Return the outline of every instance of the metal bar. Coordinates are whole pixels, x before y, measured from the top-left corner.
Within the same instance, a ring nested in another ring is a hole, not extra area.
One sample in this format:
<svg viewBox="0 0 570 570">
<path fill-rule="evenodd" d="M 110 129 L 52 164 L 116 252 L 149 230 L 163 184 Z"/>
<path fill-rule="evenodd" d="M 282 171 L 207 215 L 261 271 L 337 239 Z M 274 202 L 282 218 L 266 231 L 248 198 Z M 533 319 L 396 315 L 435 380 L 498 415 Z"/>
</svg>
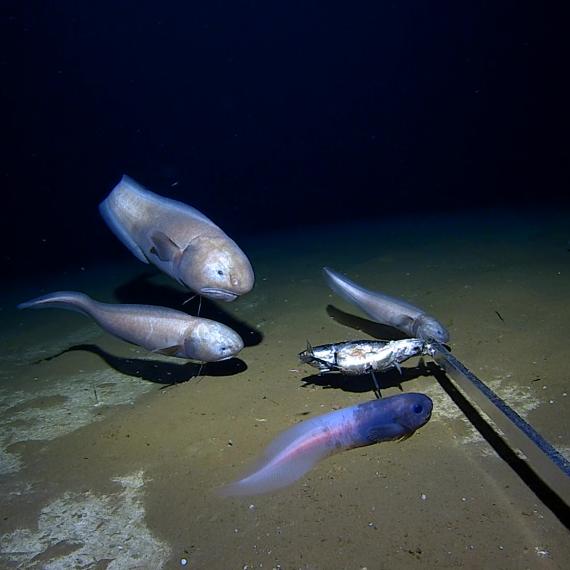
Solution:
<svg viewBox="0 0 570 570">
<path fill-rule="evenodd" d="M 517 454 L 530 468 L 566 505 L 570 508 L 570 462 L 566 459 L 528 423 L 522 418 L 505 402 L 469 370 L 442 345 L 436 341 L 430 340 L 430 344 L 433 350 L 432 356 L 436 362 L 454 382 L 458 388 L 488 416 L 500 431 L 499 435 Z"/>
</svg>

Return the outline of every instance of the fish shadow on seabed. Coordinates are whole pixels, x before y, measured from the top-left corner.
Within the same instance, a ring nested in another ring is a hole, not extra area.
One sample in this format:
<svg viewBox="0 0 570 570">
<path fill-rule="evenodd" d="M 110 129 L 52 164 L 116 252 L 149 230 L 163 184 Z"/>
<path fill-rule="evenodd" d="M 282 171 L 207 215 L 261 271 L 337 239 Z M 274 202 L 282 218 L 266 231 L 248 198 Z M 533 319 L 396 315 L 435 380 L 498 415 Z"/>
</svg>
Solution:
<svg viewBox="0 0 570 570">
<path fill-rule="evenodd" d="M 357 375 L 349 375 L 336 372 L 326 373 L 309 375 L 300 380 L 305 383 L 301 387 L 313 385 L 322 387 L 326 389 L 340 389 L 344 391 L 356 393 L 375 392 L 375 386 L 371 374 Z M 439 370 L 436 364 L 432 362 L 427 363 L 420 361 L 419 365 L 412 367 L 401 367 L 401 373 L 395 368 L 387 371 L 375 373 L 380 389 L 385 389 L 394 387 L 398 387 L 404 392 L 404 384 L 409 381 L 421 377 L 434 376 Z"/>
<path fill-rule="evenodd" d="M 196 377 L 213 376 L 231 376 L 247 370 L 247 365 L 240 358 L 233 358 L 218 362 L 211 362 L 202 364 L 194 362 L 185 362 L 180 364 L 161 360 L 138 358 L 127 358 L 114 355 L 93 344 L 81 344 L 72 346 L 54 355 L 41 359 L 37 363 L 51 360 L 69 352 L 86 351 L 95 354 L 104 360 L 110 367 L 123 374 L 168 386 L 173 384 L 182 383 Z"/>
<path fill-rule="evenodd" d="M 152 281 L 154 277 L 161 275 L 158 271 L 147 271 L 138 275 L 129 281 L 116 287 L 114 291 L 115 296 L 120 303 L 154 305 L 165 307 L 185 312 L 191 315 L 210 319 L 227 325 L 240 335 L 245 346 L 255 346 L 261 343 L 263 336 L 260 331 L 250 326 L 245 322 L 238 319 L 219 305 L 206 298 L 200 297 L 192 292 Z M 239 299 L 233 302 L 239 303 Z"/>
<path fill-rule="evenodd" d="M 384 325 L 343 311 L 330 304 L 326 308 L 327 314 L 335 321 L 342 325 L 361 331 L 374 338 L 380 340 L 399 340 L 407 338 L 407 335 L 390 326 Z"/>
</svg>

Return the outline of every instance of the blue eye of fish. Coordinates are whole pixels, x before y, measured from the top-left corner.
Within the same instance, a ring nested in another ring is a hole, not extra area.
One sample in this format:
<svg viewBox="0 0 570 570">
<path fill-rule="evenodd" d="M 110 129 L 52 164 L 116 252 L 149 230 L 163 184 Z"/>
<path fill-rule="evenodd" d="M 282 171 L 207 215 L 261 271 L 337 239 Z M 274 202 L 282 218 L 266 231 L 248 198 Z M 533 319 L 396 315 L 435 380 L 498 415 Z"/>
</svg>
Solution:
<svg viewBox="0 0 570 570">
<path fill-rule="evenodd" d="M 423 406 L 419 404 L 417 404 L 413 406 L 413 412 L 417 414 L 421 413 L 423 410 Z"/>
<path fill-rule="evenodd" d="M 224 274 L 225 273 L 221 270 L 219 270 L 217 271 L 218 275 L 223 276 Z"/>
</svg>

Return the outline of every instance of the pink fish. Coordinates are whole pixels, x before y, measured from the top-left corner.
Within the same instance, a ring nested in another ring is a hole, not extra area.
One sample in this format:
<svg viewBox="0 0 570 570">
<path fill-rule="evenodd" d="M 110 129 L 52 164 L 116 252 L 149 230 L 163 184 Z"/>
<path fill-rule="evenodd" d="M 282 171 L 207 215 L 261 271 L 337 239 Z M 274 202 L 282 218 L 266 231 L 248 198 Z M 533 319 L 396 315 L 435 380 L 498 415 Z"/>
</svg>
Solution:
<svg viewBox="0 0 570 570">
<path fill-rule="evenodd" d="M 378 400 L 369 401 L 350 407 L 324 414 L 298 424 L 282 433 L 270 444 L 261 460 L 246 476 L 220 489 L 219 493 L 224 496 L 251 495 L 266 493 L 280 489 L 295 482 L 313 468 L 318 461 L 343 450 L 366 446 L 376 443 L 407 438 L 430 419 L 433 404 L 428 396 L 417 393 L 405 393 Z"/>
</svg>

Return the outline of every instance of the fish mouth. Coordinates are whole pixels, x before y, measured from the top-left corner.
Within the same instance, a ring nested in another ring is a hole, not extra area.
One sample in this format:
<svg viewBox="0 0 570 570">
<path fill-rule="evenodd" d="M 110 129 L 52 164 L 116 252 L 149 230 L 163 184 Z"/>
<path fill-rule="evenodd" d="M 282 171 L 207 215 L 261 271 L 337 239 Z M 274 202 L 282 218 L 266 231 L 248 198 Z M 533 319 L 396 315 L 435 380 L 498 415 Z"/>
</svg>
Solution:
<svg viewBox="0 0 570 570">
<path fill-rule="evenodd" d="M 314 358 L 310 353 L 309 355 L 306 351 L 302 351 L 304 352 L 299 353 L 299 359 L 301 362 L 309 364 L 310 362 L 314 360 Z"/>
<path fill-rule="evenodd" d="M 428 423 L 431 418 L 431 411 L 420 424 L 415 424 L 412 422 L 408 423 L 400 421 L 400 425 L 406 429 L 407 433 L 403 438 L 406 439 L 415 433 L 419 428 Z"/>
<path fill-rule="evenodd" d="M 204 288 L 200 289 L 200 294 L 206 297 L 216 300 L 220 300 L 228 302 L 232 301 L 238 298 L 238 295 L 235 293 L 225 289 L 209 287 Z"/>
</svg>

